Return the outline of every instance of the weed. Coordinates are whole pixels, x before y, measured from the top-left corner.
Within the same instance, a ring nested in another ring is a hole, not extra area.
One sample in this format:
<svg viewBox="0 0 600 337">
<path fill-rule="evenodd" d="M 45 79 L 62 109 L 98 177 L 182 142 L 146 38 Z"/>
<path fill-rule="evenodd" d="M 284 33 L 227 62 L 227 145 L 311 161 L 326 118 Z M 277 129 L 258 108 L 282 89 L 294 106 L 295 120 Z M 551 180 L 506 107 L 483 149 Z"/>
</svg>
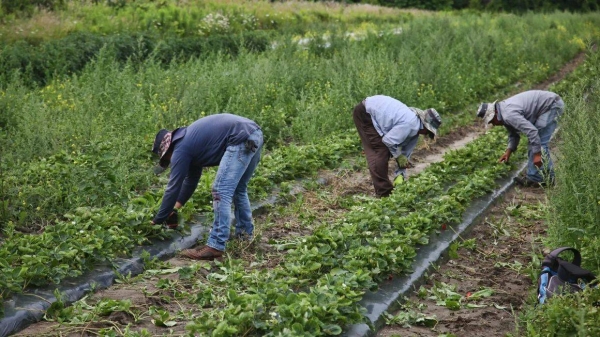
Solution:
<svg viewBox="0 0 600 337">
<path fill-rule="evenodd" d="M 524 267 L 523 264 L 518 261 L 515 260 L 515 261 L 511 263 L 503 262 L 499 261 L 494 264 L 494 267 L 505 268 L 506 268 L 510 269 L 514 271 L 518 274 L 520 274 L 520 273 Z"/>
</svg>

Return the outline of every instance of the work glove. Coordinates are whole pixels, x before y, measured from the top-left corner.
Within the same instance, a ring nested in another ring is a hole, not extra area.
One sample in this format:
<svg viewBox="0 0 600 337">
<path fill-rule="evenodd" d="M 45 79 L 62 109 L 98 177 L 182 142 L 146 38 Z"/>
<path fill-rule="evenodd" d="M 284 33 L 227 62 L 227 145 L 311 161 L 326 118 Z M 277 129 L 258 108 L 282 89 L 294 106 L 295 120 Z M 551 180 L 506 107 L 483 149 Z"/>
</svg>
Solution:
<svg viewBox="0 0 600 337">
<path fill-rule="evenodd" d="M 542 167 L 542 157 L 541 152 L 540 152 L 533 154 L 533 164 L 538 168 Z"/>
<path fill-rule="evenodd" d="M 403 183 L 404 181 L 404 176 L 402 174 L 398 174 L 395 179 L 394 178 L 393 185 L 394 187 Z"/>
<path fill-rule="evenodd" d="M 178 218 L 178 214 L 177 209 L 174 209 L 169 215 L 167 219 L 166 220 L 166 226 L 170 229 L 175 229 L 177 228 L 179 223 Z"/>
<path fill-rule="evenodd" d="M 410 168 L 414 167 L 414 166 L 405 155 L 399 155 L 395 160 L 399 168 L 402 169 Z"/>
<path fill-rule="evenodd" d="M 500 158 L 498 162 L 501 163 L 508 163 L 509 160 L 512 152 L 510 149 L 507 149 L 503 155 Z"/>
</svg>

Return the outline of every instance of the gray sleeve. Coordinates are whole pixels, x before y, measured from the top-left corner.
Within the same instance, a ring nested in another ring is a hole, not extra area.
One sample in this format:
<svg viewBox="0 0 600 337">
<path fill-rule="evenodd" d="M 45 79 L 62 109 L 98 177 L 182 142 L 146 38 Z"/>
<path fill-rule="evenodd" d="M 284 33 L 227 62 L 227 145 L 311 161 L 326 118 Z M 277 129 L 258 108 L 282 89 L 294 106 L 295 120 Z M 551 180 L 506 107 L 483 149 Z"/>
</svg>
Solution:
<svg viewBox="0 0 600 337">
<path fill-rule="evenodd" d="M 400 124 L 395 126 L 382 138 L 382 142 L 387 146 L 391 153 L 393 158 L 397 158 L 401 153 L 399 148 L 399 144 L 402 144 L 409 136 L 411 129 L 405 124 Z"/>
<path fill-rule="evenodd" d="M 408 141 L 408 143 L 403 146 L 402 147 L 401 154 L 408 158 L 410 158 L 411 155 L 418 142 L 419 136 L 418 138 L 418 134 L 417 134 Z"/>
<path fill-rule="evenodd" d="M 538 131 L 536 127 L 518 112 L 508 112 L 503 114 L 503 120 L 505 124 L 511 127 L 516 130 L 514 133 L 518 135 L 517 131 L 525 134 L 528 138 L 529 144 L 529 148 L 533 153 L 537 153 L 541 151 L 541 143 Z M 516 138 L 513 134 L 512 139 L 514 146 L 514 150 L 516 150 L 516 145 L 518 145 L 518 140 L 514 144 Z M 509 131 L 509 149 L 511 145 L 511 135 Z"/>
<path fill-rule="evenodd" d="M 507 149 L 511 149 L 511 152 L 515 152 L 520 142 L 520 137 L 519 133 L 515 129 L 508 125 L 505 125 L 506 130 L 507 128 L 508 134 L 508 142 Z"/>
</svg>

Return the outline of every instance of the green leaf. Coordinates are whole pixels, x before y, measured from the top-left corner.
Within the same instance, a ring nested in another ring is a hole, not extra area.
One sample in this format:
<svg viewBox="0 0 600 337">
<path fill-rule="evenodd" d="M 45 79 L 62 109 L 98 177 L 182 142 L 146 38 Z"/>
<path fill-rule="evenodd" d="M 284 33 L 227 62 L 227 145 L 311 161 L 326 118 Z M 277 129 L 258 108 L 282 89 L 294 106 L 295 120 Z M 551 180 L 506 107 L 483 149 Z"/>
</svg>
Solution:
<svg viewBox="0 0 600 337">
<path fill-rule="evenodd" d="M 146 274 L 147 273 L 150 275 L 161 275 L 172 274 L 177 272 L 182 268 L 180 267 L 175 267 L 177 268 L 165 269 L 160 269 L 158 270 L 154 269 L 150 270 L 146 270 Z"/>
<path fill-rule="evenodd" d="M 459 310 L 461 306 L 460 307 L 460 302 L 455 300 L 450 299 L 446 299 L 445 304 L 446 307 L 450 310 Z"/>
<path fill-rule="evenodd" d="M 328 324 L 323 327 L 323 332 L 330 335 L 337 335 L 341 334 L 342 330 L 342 328 L 338 325 L 332 324 Z"/>
<path fill-rule="evenodd" d="M 453 242 L 450 246 L 449 251 L 449 255 L 450 259 L 456 259 L 460 256 L 459 255 L 457 251 L 459 247 L 459 245 L 457 242 Z"/>
<path fill-rule="evenodd" d="M 494 290 L 490 288 L 485 288 L 483 289 L 478 291 L 471 294 L 468 298 L 470 300 L 475 300 L 491 296 L 494 292 Z"/>
<path fill-rule="evenodd" d="M 487 305 L 479 304 L 469 303 L 464 307 L 469 308 L 478 308 L 487 307 Z"/>
</svg>

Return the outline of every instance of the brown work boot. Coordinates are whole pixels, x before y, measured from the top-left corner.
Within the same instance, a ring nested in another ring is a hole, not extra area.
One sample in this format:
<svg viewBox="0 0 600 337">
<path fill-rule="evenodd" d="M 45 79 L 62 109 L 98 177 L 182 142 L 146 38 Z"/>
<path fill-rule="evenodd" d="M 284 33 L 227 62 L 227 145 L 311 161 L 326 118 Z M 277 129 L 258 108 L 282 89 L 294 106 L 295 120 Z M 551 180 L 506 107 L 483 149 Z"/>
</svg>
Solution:
<svg viewBox="0 0 600 337">
<path fill-rule="evenodd" d="M 180 255 L 187 257 L 191 259 L 200 260 L 208 260 L 221 259 L 224 254 L 224 252 L 205 245 L 199 248 L 193 249 L 188 249 L 181 251 Z"/>
</svg>

